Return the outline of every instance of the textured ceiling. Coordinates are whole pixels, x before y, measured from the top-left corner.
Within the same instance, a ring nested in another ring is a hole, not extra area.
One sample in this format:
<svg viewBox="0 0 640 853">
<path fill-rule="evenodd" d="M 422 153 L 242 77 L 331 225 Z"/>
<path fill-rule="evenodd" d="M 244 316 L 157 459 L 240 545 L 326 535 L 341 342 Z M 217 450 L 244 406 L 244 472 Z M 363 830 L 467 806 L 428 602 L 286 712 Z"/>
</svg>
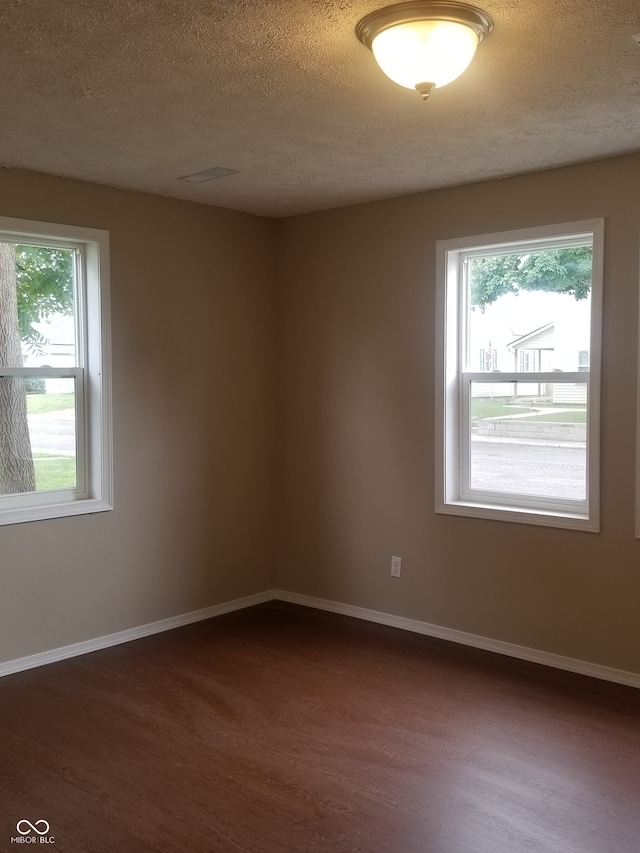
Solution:
<svg viewBox="0 0 640 853">
<path fill-rule="evenodd" d="M 354 36 L 355 25 L 364 14 L 387 4 L 378 0 L 1 0 L 0 11 L 0 164 L 182 198 L 267 216 L 285 216 L 540 169 L 640 150 L 640 47 L 630 36 L 640 31 L 640 4 L 635 0 L 493 0 L 479 4 L 494 18 L 495 26 L 464 75 L 423 103 L 418 94 L 394 85 L 377 67 L 372 55 Z M 178 177 L 221 165 L 239 173 L 205 184 L 183 183 Z"/>
</svg>

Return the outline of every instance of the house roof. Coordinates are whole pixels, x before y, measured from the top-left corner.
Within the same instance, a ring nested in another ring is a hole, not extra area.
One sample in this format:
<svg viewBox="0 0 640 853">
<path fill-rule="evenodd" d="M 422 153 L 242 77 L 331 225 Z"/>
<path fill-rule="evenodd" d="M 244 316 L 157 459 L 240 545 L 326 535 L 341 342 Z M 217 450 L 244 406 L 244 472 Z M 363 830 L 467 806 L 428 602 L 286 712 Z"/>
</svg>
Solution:
<svg viewBox="0 0 640 853">
<path fill-rule="evenodd" d="M 640 150 L 637 119 L 640 90 L 640 47 L 631 37 L 640 31 L 640 5 L 634 0 L 479 0 L 494 21 L 494 32 L 481 43 L 471 66 L 456 82 L 434 92 L 428 102 L 387 80 L 353 32 L 361 17 L 386 3 L 369 0 L 33 0 L 5 0 L 0 11 L 0 52 L 3 84 L 0 88 L 0 164 L 198 201 L 262 215 L 285 216 L 586 161 Z M 203 184 L 184 183 L 177 178 L 220 165 L 237 173 Z"/>
<path fill-rule="evenodd" d="M 507 344 L 507 347 L 512 350 L 519 349 L 538 349 L 537 343 L 548 343 L 549 339 L 549 333 L 553 331 L 555 326 L 554 322 L 550 322 L 515 339 Z M 554 347 L 542 347 L 552 349 Z"/>
</svg>

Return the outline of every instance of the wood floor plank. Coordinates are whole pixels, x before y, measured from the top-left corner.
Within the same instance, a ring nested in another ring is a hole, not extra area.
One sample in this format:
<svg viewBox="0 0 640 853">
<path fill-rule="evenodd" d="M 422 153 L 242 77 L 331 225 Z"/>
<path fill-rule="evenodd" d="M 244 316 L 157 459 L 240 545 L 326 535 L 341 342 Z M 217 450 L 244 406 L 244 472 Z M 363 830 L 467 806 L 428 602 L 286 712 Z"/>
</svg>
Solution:
<svg viewBox="0 0 640 853">
<path fill-rule="evenodd" d="M 48 820 L 56 851 L 71 853 L 182 853 L 187 851 L 265 853 L 636 853 L 640 850 L 640 692 L 372 624 L 282 603 L 273 603 L 2 679 L 0 683 L 0 850 L 16 850 L 17 821 Z"/>
</svg>

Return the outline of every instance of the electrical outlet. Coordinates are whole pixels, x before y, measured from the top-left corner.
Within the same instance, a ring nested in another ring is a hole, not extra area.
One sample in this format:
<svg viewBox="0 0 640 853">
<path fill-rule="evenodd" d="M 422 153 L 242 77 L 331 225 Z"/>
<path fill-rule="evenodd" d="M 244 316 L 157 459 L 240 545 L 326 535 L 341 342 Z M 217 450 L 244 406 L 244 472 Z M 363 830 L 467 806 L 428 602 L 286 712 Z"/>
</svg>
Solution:
<svg viewBox="0 0 640 853">
<path fill-rule="evenodd" d="M 397 578 L 401 577 L 401 568 L 402 558 L 394 556 L 392 556 L 391 565 L 391 576 Z"/>
</svg>

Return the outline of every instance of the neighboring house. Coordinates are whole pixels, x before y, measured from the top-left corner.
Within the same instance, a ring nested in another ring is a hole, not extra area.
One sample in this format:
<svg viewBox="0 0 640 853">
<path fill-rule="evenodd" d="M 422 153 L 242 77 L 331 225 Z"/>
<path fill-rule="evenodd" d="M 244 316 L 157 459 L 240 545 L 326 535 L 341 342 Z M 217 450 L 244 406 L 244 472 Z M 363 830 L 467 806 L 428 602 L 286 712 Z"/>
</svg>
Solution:
<svg viewBox="0 0 640 853">
<path fill-rule="evenodd" d="M 58 314 L 50 316 L 46 321 L 34 324 L 35 328 L 44 337 L 45 341 L 41 348 L 35 349 L 31 347 L 24 349 L 23 356 L 25 367 L 39 367 L 46 366 L 60 368 L 75 366 L 75 321 L 73 316 Z M 45 382 L 46 393 L 63 393 L 69 391 L 69 379 L 47 378 Z"/>
<path fill-rule="evenodd" d="M 522 292 L 503 296 L 484 310 L 475 312 L 470 325 L 471 351 L 477 354 L 477 361 L 471 368 L 484 373 L 516 372 L 520 373 L 589 370 L 589 300 L 576 301 L 572 296 L 537 292 Z M 524 382 L 514 383 L 487 382 L 474 384 L 473 397 L 544 397 L 556 404 L 586 404 L 586 385 L 578 384 L 528 383 Z"/>
<path fill-rule="evenodd" d="M 516 339 L 509 344 L 508 348 L 515 356 L 515 371 L 523 372 L 563 370 L 571 371 L 588 369 L 588 350 L 576 349 L 567 353 L 569 359 L 562 367 L 553 359 L 556 353 L 555 338 L 555 323 L 551 322 Z M 518 396 L 524 396 L 533 393 L 551 399 L 554 404 L 587 404 L 587 384 L 536 384 L 537 391 L 526 391 L 523 383 L 518 383 Z"/>
</svg>

